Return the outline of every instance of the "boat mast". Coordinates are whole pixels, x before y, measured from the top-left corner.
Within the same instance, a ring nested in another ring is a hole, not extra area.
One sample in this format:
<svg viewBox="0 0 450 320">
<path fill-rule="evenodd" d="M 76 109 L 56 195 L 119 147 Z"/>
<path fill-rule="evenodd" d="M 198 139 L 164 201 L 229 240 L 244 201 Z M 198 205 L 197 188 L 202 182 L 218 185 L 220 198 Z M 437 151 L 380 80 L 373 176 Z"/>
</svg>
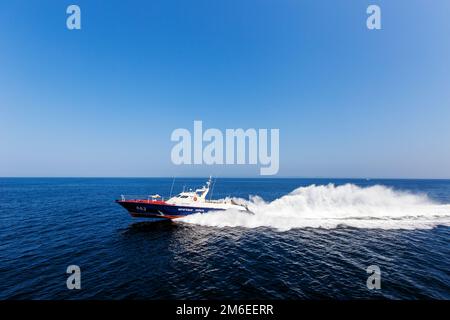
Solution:
<svg viewBox="0 0 450 320">
<path fill-rule="evenodd" d="M 173 177 L 172 185 L 170 191 L 170 197 L 169 198 L 173 197 L 172 196 L 172 194 L 175 178 L 176 177 Z"/>
<path fill-rule="evenodd" d="M 212 196 L 215 184 L 217 179 L 216 178 L 213 182 L 213 184 L 211 190 L 210 197 L 210 201 L 212 198 Z"/>
</svg>

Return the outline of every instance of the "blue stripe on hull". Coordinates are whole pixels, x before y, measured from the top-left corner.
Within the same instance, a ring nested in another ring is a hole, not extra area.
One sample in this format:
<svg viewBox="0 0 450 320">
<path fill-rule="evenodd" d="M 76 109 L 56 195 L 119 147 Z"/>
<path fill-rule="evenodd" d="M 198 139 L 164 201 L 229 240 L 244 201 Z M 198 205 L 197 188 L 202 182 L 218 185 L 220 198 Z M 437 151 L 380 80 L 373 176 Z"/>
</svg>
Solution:
<svg viewBox="0 0 450 320">
<path fill-rule="evenodd" d="M 127 210 L 128 210 L 131 215 L 135 217 L 158 217 L 171 216 L 167 218 L 170 218 L 186 216 L 191 214 L 200 213 L 204 213 L 210 211 L 218 211 L 224 209 L 218 209 L 195 207 L 179 206 L 171 205 L 157 204 L 128 201 L 116 201 Z"/>
</svg>

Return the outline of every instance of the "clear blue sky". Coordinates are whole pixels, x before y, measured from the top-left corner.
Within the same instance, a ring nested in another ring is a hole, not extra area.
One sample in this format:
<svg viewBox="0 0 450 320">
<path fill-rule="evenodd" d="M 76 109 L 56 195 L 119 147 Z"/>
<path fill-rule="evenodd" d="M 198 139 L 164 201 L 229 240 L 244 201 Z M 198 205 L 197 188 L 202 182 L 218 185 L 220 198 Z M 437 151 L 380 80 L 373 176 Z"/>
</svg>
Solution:
<svg viewBox="0 0 450 320">
<path fill-rule="evenodd" d="M 174 166 L 170 158 L 170 133 L 177 128 L 192 128 L 194 120 L 202 120 L 206 128 L 280 128 L 280 176 L 325 177 L 351 177 L 450 178 L 450 0 L 418 1 L 217 0 L 91 1 L 0 1 L 0 176 L 195 176 L 212 174 L 218 176 L 258 176 L 260 166 Z M 369 31 L 366 27 L 366 9 L 369 4 L 379 4 L 382 10 L 382 31 Z M 78 4 L 82 11 L 82 31 L 69 31 L 66 27 L 66 9 L 69 4 Z"/>
</svg>

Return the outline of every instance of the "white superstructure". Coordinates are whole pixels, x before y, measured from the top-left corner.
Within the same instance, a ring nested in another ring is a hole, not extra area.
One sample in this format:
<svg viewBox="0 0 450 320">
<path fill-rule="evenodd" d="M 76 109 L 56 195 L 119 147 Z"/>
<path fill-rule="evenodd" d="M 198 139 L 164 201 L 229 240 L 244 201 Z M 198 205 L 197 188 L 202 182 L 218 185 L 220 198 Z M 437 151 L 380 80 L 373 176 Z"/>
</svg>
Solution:
<svg viewBox="0 0 450 320">
<path fill-rule="evenodd" d="M 239 204 L 229 198 L 221 200 L 209 200 L 205 198 L 210 190 L 211 184 L 211 176 L 203 187 L 195 190 L 196 191 L 184 191 L 166 201 L 167 204 L 192 207 L 200 207 L 204 208 L 213 209 L 223 210 L 232 209 L 248 211 L 247 207 L 243 204 Z"/>
</svg>

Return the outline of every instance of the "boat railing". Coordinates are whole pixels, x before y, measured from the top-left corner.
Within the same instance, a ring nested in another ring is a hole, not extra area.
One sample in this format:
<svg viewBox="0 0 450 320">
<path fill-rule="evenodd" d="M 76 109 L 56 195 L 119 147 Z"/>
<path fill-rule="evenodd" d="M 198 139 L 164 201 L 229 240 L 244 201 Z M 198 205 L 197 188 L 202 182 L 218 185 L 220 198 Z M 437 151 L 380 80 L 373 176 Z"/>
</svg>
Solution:
<svg viewBox="0 0 450 320">
<path fill-rule="evenodd" d="M 159 201 L 164 201 L 164 197 L 163 197 L 159 195 L 120 195 L 120 200 L 123 201 L 140 201 L 144 202 Z"/>
</svg>

